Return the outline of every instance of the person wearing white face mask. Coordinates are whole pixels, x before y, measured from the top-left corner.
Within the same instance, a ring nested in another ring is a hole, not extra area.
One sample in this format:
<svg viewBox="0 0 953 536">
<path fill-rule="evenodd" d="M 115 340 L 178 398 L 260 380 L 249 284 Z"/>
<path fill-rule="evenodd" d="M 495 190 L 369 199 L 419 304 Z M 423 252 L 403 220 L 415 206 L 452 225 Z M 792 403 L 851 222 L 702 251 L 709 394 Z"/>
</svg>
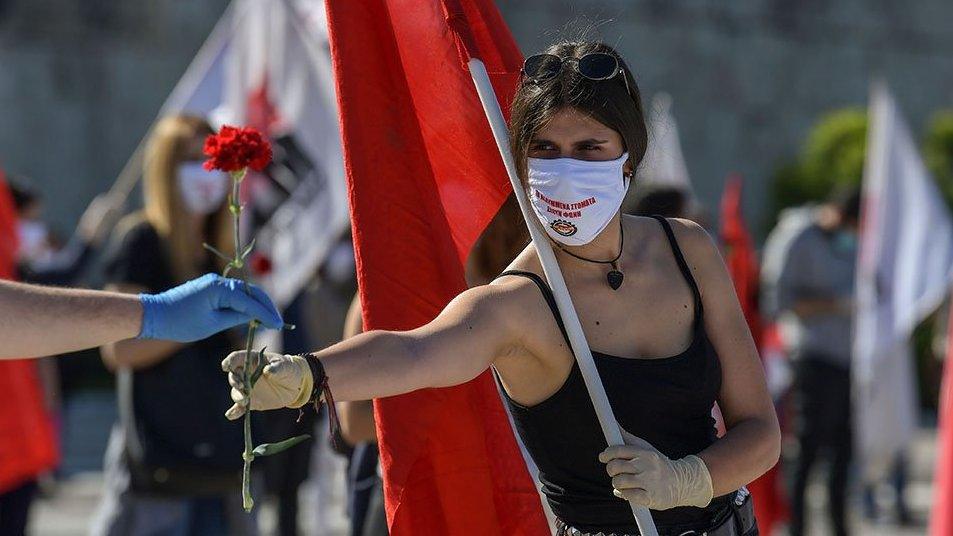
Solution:
<svg viewBox="0 0 953 536">
<path fill-rule="evenodd" d="M 130 535 L 164 533 L 214 535 L 257 533 L 254 516 L 244 515 L 237 490 L 241 480 L 242 428 L 223 425 L 219 409 L 229 401 L 227 386 L 215 388 L 218 371 L 216 357 L 240 344 L 239 338 L 223 333 L 189 344 L 139 339 L 118 342 L 102 347 L 102 357 L 108 368 L 116 371 L 120 421 L 115 425 L 105 459 L 107 489 L 92 530 L 93 534 Z M 143 182 L 144 210 L 121 221 L 112 244 L 107 248 L 105 264 L 107 290 L 132 293 L 155 293 L 207 272 L 221 272 L 223 263 L 203 247 L 203 241 L 223 252 L 232 252 L 230 212 L 225 202 L 230 180 L 222 173 L 210 173 L 201 168 L 203 141 L 213 131 L 203 119 L 190 116 L 170 116 L 159 121 L 147 145 Z"/>
<path fill-rule="evenodd" d="M 208 171 L 203 168 L 201 161 L 188 161 L 179 165 L 177 172 L 177 184 L 186 208 L 193 215 L 207 216 L 221 209 L 226 198 L 230 184 L 227 175 L 220 171 Z"/>
<path fill-rule="evenodd" d="M 757 534 L 750 497 L 742 487 L 778 462 L 781 435 L 755 347 L 718 249 L 700 226 L 685 220 L 621 216 L 619 208 L 646 147 L 646 129 L 636 82 L 614 49 L 602 43 L 568 41 L 527 59 L 511 110 L 510 139 L 516 166 L 540 224 L 558 249 L 558 261 L 627 445 L 608 448 L 562 327 L 562 322 L 532 244 L 496 280 L 460 294 L 432 322 L 409 332 L 371 331 L 303 357 L 265 353 L 268 362 L 249 399 L 241 384 L 244 352 L 234 352 L 223 361 L 235 402 L 225 415 L 234 420 L 247 411 L 302 406 L 331 392 L 337 400 L 358 400 L 395 395 L 422 388 L 451 386 L 469 381 L 490 367 L 495 368 L 517 430 L 540 471 L 542 488 L 557 519 L 557 534 L 639 534 L 627 500 L 650 508 L 660 535 L 748 536 Z M 710 410 L 717 401 L 725 417 L 727 433 L 718 439 Z"/>
</svg>

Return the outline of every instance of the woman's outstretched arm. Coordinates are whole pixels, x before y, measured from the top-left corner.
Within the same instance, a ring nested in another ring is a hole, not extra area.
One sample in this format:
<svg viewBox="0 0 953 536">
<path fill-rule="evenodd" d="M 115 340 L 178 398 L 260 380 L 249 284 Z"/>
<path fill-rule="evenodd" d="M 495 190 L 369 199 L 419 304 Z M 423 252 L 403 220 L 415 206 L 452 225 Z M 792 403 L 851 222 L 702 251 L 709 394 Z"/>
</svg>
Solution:
<svg viewBox="0 0 953 536">
<path fill-rule="evenodd" d="M 458 385 L 474 378 L 489 367 L 493 360 L 515 342 L 511 300 L 505 299 L 505 285 L 487 285 L 468 290 L 457 297 L 431 322 L 419 328 L 405 332 L 371 331 L 334 345 L 315 354 L 324 366 L 331 392 L 336 400 L 362 400 L 396 395 L 423 388 Z M 252 410 L 265 410 L 283 407 L 299 407 L 306 403 L 312 388 L 311 372 L 303 357 L 265 354 L 269 362 L 252 391 Z M 241 391 L 241 380 L 245 351 L 231 353 L 223 362 L 223 370 L 228 372 L 235 404 L 227 413 L 228 418 L 235 419 L 244 413 L 247 399 Z"/>
</svg>

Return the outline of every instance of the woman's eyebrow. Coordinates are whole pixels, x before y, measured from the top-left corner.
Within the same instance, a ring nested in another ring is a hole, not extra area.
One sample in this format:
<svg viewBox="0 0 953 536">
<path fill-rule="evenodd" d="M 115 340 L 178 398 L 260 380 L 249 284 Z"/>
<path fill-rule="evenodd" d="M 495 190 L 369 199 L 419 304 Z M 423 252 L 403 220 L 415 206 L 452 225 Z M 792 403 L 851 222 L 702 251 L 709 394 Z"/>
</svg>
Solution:
<svg viewBox="0 0 953 536">
<path fill-rule="evenodd" d="M 594 138 L 590 138 L 588 139 L 582 140 L 575 142 L 575 145 L 590 144 L 601 144 L 606 143 L 610 140 L 601 140 Z"/>
</svg>

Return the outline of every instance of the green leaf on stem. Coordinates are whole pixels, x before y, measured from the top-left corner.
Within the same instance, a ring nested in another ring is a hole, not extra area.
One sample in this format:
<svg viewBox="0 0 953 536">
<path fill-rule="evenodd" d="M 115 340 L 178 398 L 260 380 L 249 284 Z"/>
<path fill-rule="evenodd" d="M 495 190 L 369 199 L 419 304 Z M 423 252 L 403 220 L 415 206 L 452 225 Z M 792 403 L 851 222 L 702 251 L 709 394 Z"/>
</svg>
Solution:
<svg viewBox="0 0 953 536">
<path fill-rule="evenodd" d="M 246 259 L 251 253 L 253 251 L 257 237 L 252 239 L 250 243 L 245 247 L 240 256 L 242 260 Z"/>
<path fill-rule="evenodd" d="M 297 436 L 275 443 L 266 443 L 258 445 L 252 452 L 255 457 L 268 456 L 279 453 L 305 441 L 312 436 L 305 434 Z"/>
</svg>

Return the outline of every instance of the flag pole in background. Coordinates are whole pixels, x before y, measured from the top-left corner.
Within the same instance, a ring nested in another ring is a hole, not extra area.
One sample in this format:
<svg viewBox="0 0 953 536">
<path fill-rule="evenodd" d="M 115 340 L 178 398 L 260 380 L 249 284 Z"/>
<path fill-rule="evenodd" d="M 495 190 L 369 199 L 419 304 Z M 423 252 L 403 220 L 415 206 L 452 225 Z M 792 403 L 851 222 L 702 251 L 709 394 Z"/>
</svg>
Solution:
<svg viewBox="0 0 953 536">
<path fill-rule="evenodd" d="M 458 7 L 455 0 L 443 0 L 452 27 L 457 33 L 460 52 L 468 57 L 467 63 L 515 194 L 535 248 L 563 319 L 572 349 L 582 374 L 608 446 L 624 444 L 619 425 L 615 418 L 569 293 L 549 241 L 537 224 L 525 192 L 518 177 L 514 160 L 509 148 L 507 126 L 484 63 L 472 53 L 477 52 L 469 41 L 466 24 L 453 24 L 454 19 L 465 18 L 465 14 Z M 659 536 L 648 508 L 630 504 L 640 532 L 644 536 Z"/>
</svg>

